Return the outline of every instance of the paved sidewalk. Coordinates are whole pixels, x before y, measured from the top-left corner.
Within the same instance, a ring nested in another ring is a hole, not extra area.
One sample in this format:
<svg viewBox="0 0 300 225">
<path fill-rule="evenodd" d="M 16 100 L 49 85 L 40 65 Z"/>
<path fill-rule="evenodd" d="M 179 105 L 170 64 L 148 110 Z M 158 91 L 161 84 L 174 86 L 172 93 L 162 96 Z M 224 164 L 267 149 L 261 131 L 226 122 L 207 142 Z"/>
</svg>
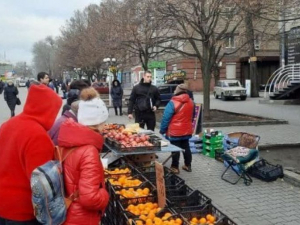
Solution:
<svg viewBox="0 0 300 225">
<path fill-rule="evenodd" d="M 225 168 L 223 164 L 213 159 L 204 156 L 200 154 L 193 154 L 192 173 L 181 170 L 180 176 L 185 180 L 187 184 L 196 190 L 197 189 L 212 199 L 214 204 L 225 214 L 235 221 L 238 225 L 279 225 L 283 224 L 288 225 L 300 225 L 300 189 L 291 185 L 280 179 L 274 182 L 268 183 L 255 179 L 250 186 L 245 186 L 242 180 L 237 184 L 233 185 L 229 184 L 221 179 L 221 175 Z M 134 121 L 129 121 L 126 116 L 114 116 L 111 110 L 110 115 L 109 122 L 126 124 Z M 162 162 L 170 155 L 166 153 L 164 154 L 159 154 L 159 161 Z M 180 165 L 183 165 L 183 156 L 181 155 Z M 229 174 L 234 180 L 234 174 Z M 169 161 L 166 166 L 170 166 L 171 162 Z M 244 130 L 245 126 L 240 129 Z"/>
</svg>

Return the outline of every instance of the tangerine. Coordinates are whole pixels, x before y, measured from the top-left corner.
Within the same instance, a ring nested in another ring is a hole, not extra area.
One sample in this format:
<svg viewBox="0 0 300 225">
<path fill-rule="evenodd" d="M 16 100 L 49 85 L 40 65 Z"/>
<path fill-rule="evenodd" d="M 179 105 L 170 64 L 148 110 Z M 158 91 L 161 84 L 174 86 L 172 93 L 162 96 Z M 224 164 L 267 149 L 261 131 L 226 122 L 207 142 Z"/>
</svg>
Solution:
<svg viewBox="0 0 300 225">
<path fill-rule="evenodd" d="M 199 223 L 201 224 L 205 224 L 207 222 L 206 218 L 203 217 L 199 219 Z"/>
</svg>

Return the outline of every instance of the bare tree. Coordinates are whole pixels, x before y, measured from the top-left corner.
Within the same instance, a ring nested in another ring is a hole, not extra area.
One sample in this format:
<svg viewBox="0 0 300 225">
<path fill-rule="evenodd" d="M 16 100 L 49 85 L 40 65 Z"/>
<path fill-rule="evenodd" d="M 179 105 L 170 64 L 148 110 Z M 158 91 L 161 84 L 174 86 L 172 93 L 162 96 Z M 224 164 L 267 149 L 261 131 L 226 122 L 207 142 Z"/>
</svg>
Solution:
<svg viewBox="0 0 300 225">
<path fill-rule="evenodd" d="M 165 46 L 166 49 L 174 51 L 189 57 L 195 57 L 200 61 L 202 74 L 204 95 L 204 116 L 209 118 L 210 112 L 210 89 L 211 75 L 215 68 L 223 57 L 227 54 L 231 54 L 238 51 L 238 49 L 231 51 L 222 51 L 225 41 L 230 37 L 235 35 L 242 21 L 242 17 L 237 13 L 238 9 L 236 5 L 230 0 L 170 0 L 166 1 L 162 0 L 153 0 L 153 4 L 155 4 L 156 8 L 160 13 L 162 18 L 166 21 L 170 21 L 175 24 L 171 32 L 167 33 L 171 44 L 174 39 L 183 43 L 184 47 L 180 48 L 177 46 L 171 45 Z M 226 5 L 233 6 L 227 11 L 224 10 Z"/>
</svg>

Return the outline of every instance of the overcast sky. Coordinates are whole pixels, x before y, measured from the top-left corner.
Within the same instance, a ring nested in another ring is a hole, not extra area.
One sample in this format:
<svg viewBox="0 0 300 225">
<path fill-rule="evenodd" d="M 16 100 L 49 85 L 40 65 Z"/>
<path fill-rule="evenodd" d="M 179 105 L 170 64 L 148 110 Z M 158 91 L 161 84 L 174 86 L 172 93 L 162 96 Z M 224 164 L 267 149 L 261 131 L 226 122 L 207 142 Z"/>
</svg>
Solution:
<svg viewBox="0 0 300 225">
<path fill-rule="evenodd" d="M 59 36 L 60 32 L 60 27 L 62 27 L 69 18 L 73 16 L 74 11 L 78 9 L 82 10 L 91 3 L 99 4 L 101 0 L 0 0 L 0 61 L 4 60 L 4 51 L 6 55 L 6 59 L 14 63 L 21 61 L 25 61 L 30 65 L 32 61 L 32 55 L 31 51 L 34 43 L 50 35 L 54 37 Z"/>
</svg>

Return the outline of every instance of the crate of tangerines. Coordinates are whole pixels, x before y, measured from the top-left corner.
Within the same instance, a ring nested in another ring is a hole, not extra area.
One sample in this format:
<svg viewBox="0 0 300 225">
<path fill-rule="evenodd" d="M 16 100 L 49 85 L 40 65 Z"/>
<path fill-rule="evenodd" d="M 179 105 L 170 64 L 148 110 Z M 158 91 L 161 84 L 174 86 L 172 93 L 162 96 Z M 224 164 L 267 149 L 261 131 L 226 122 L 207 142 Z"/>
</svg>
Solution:
<svg viewBox="0 0 300 225">
<path fill-rule="evenodd" d="M 175 213 L 172 209 L 168 208 L 161 209 L 156 202 L 147 202 L 145 203 L 141 203 L 136 205 L 130 204 L 123 213 L 124 222 L 122 224 L 146 225 L 181 225 L 183 224 L 183 220 L 181 216 Z"/>
<path fill-rule="evenodd" d="M 236 225 L 236 223 L 235 223 L 231 220 L 224 214 L 214 206 L 212 204 L 208 204 L 202 209 L 197 211 L 187 212 L 181 213 L 182 216 L 186 224 L 191 225 Z"/>
</svg>

